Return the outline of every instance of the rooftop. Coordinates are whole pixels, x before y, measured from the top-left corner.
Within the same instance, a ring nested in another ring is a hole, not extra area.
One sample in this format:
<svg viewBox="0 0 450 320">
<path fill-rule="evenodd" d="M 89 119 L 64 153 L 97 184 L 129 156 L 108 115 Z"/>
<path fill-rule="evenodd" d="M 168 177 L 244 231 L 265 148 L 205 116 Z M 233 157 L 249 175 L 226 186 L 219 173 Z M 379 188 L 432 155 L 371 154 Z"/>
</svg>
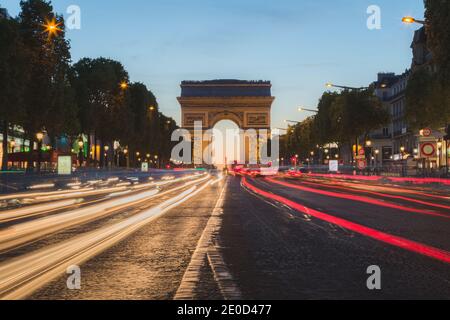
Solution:
<svg viewBox="0 0 450 320">
<path fill-rule="evenodd" d="M 220 79 L 218 80 L 196 81 L 182 81 L 181 86 L 182 92 L 180 97 L 271 97 L 271 81 L 253 81 L 229 79 Z"/>
</svg>

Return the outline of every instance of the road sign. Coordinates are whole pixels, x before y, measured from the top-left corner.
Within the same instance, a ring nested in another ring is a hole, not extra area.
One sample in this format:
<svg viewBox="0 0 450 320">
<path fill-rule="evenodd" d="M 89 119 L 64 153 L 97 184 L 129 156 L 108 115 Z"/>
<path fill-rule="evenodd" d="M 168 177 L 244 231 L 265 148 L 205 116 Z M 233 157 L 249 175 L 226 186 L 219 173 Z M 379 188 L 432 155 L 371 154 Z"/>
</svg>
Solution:
<svg viewBox="0 0 450 320">
<path fill-rule="evenodd" d="M 339 161 L 337 160 L 330 160 L 329 163 L 329 171 L 332 172 L 338 172 L 339 170 Z"/>
<path fill-rule="evenodd" d="M 422 144 L 421 145 L 420 149 L 421 153 L 421 157 L 424 158 L 431 158 L 436 157 L 436 145 L 435 143 L 427 142 Z"/>
<path fill-rule="evenodd" d="M 364 148 L 361 148 L 358 152 L 359 156 L 365 156 L 366 154 Z"/>
<path fill-rule="evenodd" d="M 70 156 L 59 156 L 58 159 L 58 175 L 71 175 L 72 173 L 72 157 Z"/>
<path fill-rule="evenodd" d="M 358 169 L 363 170 L 366 168 L 367 164 L 366 160 L 359 160 L 358 159 L 357 164 Z"/>
<path fill-rule="evenodd" d="M 144 172 L 148 172 L 149 170 L 149 164 L 147 162 L 143 162 L 141 165 L 141 171 Z"/>
<path fill-rule="evenodd" d="M 422 130 L 421 130 L 420 134 L 422 135 L 420 136 L 426 137 L 430 137 L 432 134 L 433 133 L 431 129 L 427 128 L 426 128 Z"/>
</svg>

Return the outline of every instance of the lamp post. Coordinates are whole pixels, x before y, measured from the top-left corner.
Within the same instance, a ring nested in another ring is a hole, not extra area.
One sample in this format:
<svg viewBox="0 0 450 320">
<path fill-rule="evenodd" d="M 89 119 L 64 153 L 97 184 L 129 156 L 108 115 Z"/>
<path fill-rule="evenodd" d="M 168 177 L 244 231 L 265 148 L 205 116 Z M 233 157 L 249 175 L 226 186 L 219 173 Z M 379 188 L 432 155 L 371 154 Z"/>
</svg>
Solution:
<svg viewBox="0 0 450 320">
<path fill-rule="evenodd" d="M 379 160 L 379 157 L 380 151 L 381 150 L 377 149 L 375 151 L 375 165 L 378 169 Z"/>
<path fill-rule="evenodd" d="M 316 113 L 316 114 L 320 111 L 311 108 L 299 107 L 298 110 L 300 112 L 307 112 Z"/>
<path fill-rule="evenodd" d="M 15 146 L 16 144 L 15 140 L 11 140 L 10 143 L 11 153 L 14 153 Z"/>
<path fill-rule="evenodd" d="M 125 158 L 127 170 L 129 167 L 129 153 L 128 148 L 125 148 L 123 151 L 124 156 Z"/>
<path fill-rule="evenodd" d="M 38 151 L 37 168 L 37 172 L 39 173 L 41 169 L 41 158 L 42 154 L 41 153 L 42 143 L 44 138 L 44 134 L 41 132 L 40 132 L 36 134 L 36 137 L 38 142 L 37 147 Z"/>
<path fill-rule="evenodd" d="M 413 17 L 410 16 L 406 16 L 402 18 L 402 22 L 406 24 L 411 24 L 415 23 L 419 24 L 426 25 L 426 21 L 420 20 L 418 20 Z"/>
<path fill-rule="evenodd" d="M 326 87 L 329 88 L 335 88 L 347 90 L 352 90 L 361 91 L 369 89 L 369 87 L 359 87 L 361 88 L 356 87 L 352 87 L 348 86 L 338 85 L 331 83 L 326 83 Z"/>
<path fill-rule="evenodd" d="M 109 168 L 108 156 L 109 150 L 110 149 L 109 146 L 105 146 L 104 148 L 105 152 L 104 157 L 105 155 L 105 162 L 106 168 Z"/>
<path fill-rule="evenodd" d="M 438 164 L 437 162 L 438 170 L 442 169 L 441 168 L 441 161 L 442 163 L 441 159 L 443 143 L 440 140 L 437 144 L 437 158 Z"/>
<path fill-rule="evenodd" d="M 78 143 L 79 149 L 78 155 L 79 161 L 79 167 L 82 167 L 84 160 L 84 143 L 82 139 L 80 139 Z"/>
</svg>

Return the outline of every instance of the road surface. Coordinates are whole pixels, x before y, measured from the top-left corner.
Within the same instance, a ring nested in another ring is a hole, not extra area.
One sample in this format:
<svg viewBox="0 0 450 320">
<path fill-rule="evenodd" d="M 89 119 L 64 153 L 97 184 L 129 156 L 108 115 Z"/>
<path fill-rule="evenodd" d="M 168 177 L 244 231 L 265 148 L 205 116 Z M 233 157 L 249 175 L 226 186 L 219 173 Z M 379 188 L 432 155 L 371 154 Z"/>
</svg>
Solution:
<svg viewBox="0 0 450 320">
<path fill-rule="evenodd" d="M 450 196 L 447 189 L 426 185 L 422 186 L 383 184 L 377 182 L 308 176 L 298 177 L 222 177 L 216 174 L 190 172 L 184 175 L 164 176 L 146 181 L 114 178 L 68 185 L 58 190 L 45 186 L 38 186 L 32 190 L 0 196 L 3 209 L 0 213 L 0 298 L 7 299 L 229 299 L 450 299 Z M 369 290 L 368 278 L 370 284 L 378 283 L 380 289 Z M 371 278 L 372 273 L 375 266 L 377 278 Z"/>
</svg>

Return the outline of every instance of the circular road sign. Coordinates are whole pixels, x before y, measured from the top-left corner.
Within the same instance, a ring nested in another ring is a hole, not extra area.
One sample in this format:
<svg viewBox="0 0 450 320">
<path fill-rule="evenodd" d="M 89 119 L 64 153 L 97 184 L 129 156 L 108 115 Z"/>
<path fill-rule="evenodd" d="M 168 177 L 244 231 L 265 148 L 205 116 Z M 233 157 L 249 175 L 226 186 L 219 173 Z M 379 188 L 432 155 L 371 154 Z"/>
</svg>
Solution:
<svg viewBox="0 0 450 320">
<path fill-rule="evenodd" d="M 430 137 L 432 134 L 432 130 L 428 128 L 426 128 L 422 130 L 422 136 L 425 137 Z"/>
<path fill-rule="evenodd" d="M 432 157 L 435 155 L 436 151 L 436 146 L 432 143 L 425 143 L 421 145 L 421 154 L 426 157 Z"/>
</svg>

